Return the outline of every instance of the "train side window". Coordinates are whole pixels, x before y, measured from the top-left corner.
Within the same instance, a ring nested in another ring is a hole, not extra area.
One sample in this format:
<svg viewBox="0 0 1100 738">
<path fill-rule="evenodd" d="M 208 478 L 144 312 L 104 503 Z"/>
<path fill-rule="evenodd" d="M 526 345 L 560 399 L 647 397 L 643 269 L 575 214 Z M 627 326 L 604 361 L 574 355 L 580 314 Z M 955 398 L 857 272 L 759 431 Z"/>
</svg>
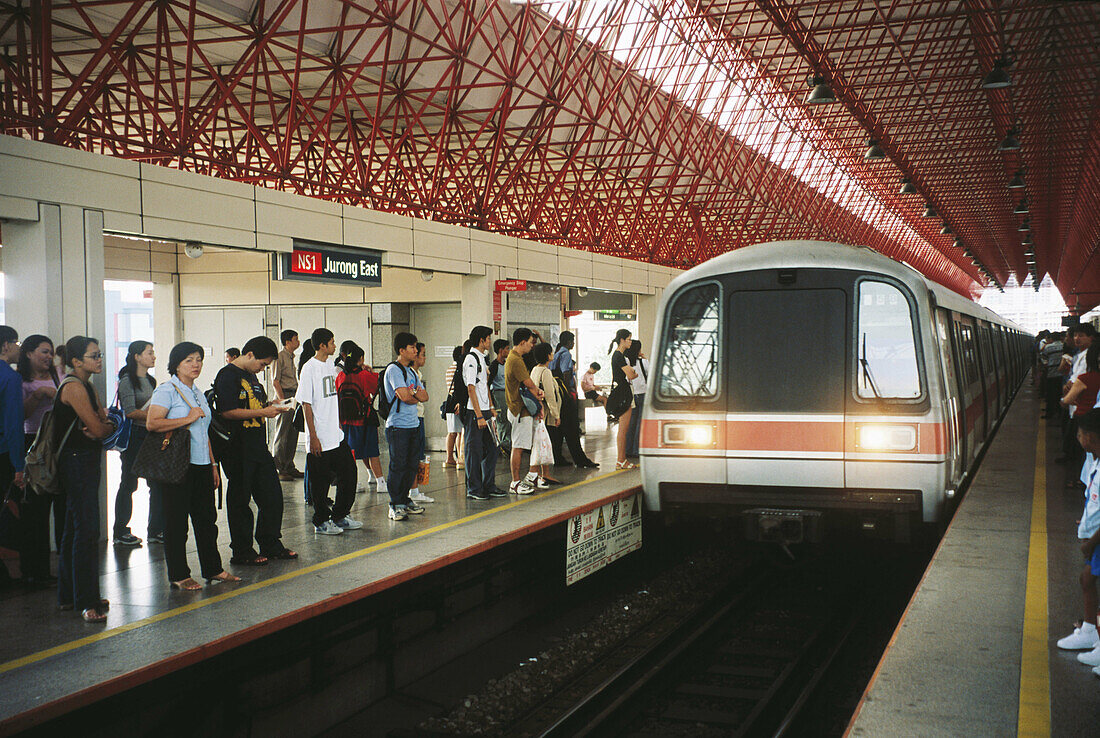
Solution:
<svg viewBox="0 0 1100 738">
<path fill-rule="evenodd" d="M 911 306 L 905 295 L 896 287 L 883 281 L 863 280 L 858 286 L 858 321 L 856 381 L 857 394 L 861 398 L 910 400 L 919 398 L 922 392 Z"/>
<path fill-rule="evenodd" d="M 966 377 L 967 384 L 971 385 L 977 382 L 979 378 L 977 358 L 975 354 L 975 346 L 973 330 L 969 324 L 958 323 L 964 372 Z"/>
<path fill-rule="evenodd" d="M 659 396 L 666 399 L 707 399 L 715 397 L 718 391 L 720 294 L 718 285 L 711 283 L 689 289 L 676 298 L 666 316 L 664 345 L 661 357 L 658 390 Z"/>
</svg>

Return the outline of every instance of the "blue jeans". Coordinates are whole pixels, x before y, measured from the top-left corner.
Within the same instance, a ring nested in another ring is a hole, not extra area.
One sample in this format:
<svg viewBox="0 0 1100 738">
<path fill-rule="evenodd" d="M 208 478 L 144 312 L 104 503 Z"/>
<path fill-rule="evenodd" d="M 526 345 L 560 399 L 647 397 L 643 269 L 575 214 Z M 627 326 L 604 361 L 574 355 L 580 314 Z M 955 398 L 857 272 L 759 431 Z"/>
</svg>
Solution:
<svg viewBox="0 0 1100 738">
<path fill-rule="evenodd" d="M 420 452 L 419 428 L 406 428 L 386 427 L 386 438 L 389 450 L 389 465 L 387 481 L 391 507 L 405 506 L 409 504 L 409 492 L 416 477 L 420 459 Z"/>
<path fill-rule="evenodd" d="M 58 604 L 72 605 L 77 612 L 90 608 L 98 608 L 100 599 L 98 546 L 99 534 L 99 503 L 98 492 L 101 473 L 101 451 L 63 451 L 59 459 L 60 485 L 65 497 L 65 524 L 59 554 L 58 579 Z"/>
<path fill-rule="evenodd" d="M 464 430 L 466 483 L 468 492 L 486 494 L 496 491 L 495 472 L 498 451 L 489 428 L 478 428 L 478 420 L 473 411 L 468 411 Z M 487 421 L 491 423 L 493 419 L 487 417 Z"/>
<path fill-rule="evenodd" d="M 634 398 L 634 406 L 628 426 L 627 434 L 626 451 L 627 456 L 639 456 L 639 447 L 642 413 L 645 396 L 644 394 L 637 394 L 633 396 Z"/>
</svg>

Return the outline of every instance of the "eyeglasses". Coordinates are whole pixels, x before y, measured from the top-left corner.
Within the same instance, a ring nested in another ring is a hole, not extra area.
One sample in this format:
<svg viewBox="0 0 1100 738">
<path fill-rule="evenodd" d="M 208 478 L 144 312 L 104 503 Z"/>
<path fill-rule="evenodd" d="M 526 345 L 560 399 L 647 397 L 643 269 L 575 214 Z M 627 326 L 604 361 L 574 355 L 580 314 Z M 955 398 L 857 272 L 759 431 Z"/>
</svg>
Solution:
<svg viewBox="0 0 1100 738">
<path fill-rule="evenodd" d="M 100 360 L 103 356 L 102 352 L 96 352 L 91 354 L 86 354 L 84 357 L 85 360 Z"/>
</svg>

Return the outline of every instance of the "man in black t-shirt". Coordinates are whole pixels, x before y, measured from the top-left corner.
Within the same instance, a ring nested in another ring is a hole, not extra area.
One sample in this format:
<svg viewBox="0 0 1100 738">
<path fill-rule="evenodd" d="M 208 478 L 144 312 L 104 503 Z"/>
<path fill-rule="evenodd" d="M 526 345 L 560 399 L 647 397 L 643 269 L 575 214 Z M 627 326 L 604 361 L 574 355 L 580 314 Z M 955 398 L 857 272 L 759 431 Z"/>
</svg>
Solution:
<svg viewBox="0 0 1100 738">
<path fill-rule="evenodd" d="M 226 501 L 232 553 L 231 563 L 239 565 L 263 565 L 270 559 L 296 559 L 298 555 L 281 544 L 281 525 L 283 510 L 283 498 L 274 459 L 267 447 L 265 421 L 288 411 L 289 406 L 268 404 L 265 388 L 257 375 L 275 360 L 278 350 L 271 338 L 259 336 L 249 340 L 241 350 L 241 355 L 223 367 L 214 379 L 215 412 L 220 415 L 231 432 L 226 451 L 219 460 L 228 480 Z M 255 521 L 255 539 L 260 549 L 258 554 L 253 545 L 253 515 L 249 504 L 252 499 L 256 501 L 258 515 Z"/>
</svg>

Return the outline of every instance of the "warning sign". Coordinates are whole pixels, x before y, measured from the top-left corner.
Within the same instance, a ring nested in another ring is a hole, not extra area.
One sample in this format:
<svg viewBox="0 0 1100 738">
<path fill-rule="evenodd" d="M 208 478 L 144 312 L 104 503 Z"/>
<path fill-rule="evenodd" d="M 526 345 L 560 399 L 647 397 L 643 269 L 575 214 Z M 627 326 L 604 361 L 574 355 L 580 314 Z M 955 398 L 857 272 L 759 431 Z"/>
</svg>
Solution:
<svg viewBox="0 0 1100 738">
<path fill-rule="evenodd" d="M 642 546 L 642 535 L 641 494 L 637 493 L 632 497 L 606 504 L 577 515 L 568 522 L 566 536 L 566 584 L 570 585 Z"/>
</svg>

